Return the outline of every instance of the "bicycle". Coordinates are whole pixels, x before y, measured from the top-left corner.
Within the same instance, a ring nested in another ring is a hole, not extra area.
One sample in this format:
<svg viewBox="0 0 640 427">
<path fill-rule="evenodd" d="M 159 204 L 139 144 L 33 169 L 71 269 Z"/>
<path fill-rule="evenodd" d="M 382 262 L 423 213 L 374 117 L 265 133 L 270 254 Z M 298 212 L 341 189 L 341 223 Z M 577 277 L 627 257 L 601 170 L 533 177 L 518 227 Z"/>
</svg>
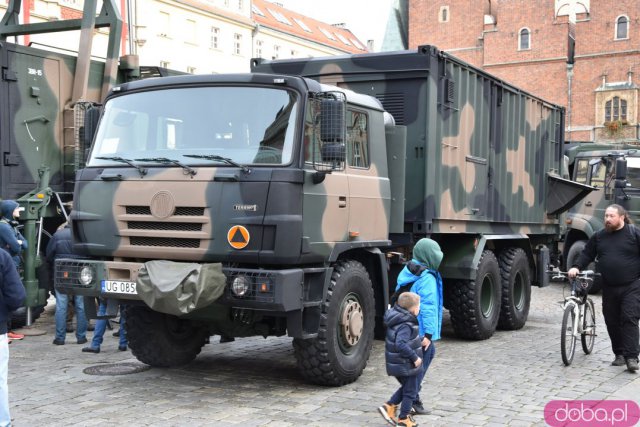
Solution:
<svg viewBox="0 0 640 427">
<path fill-rule="evenodd" d="M 574 279 L 570 279 L 567 272 L 549 272 L 554 274 L 552 279 L 568 279 L 571 286 L 571 294 L 565 297 L 562 303 L 564 312 L 563 316 L 561 334 L 561 354 L 563 362 L 567 367 L 571 364 L 575 353 L 575 349 L 578 337 L 580 337 L 582 348 L 585 354 L 590 354 L 593 349 L 596 335 L 596 321 L 594 305 L 592 299 L 588 297 L 588 291 L 593 282 L 595 275 L 593 271 L 586 270 L 579 273 Z"/>
</svg>

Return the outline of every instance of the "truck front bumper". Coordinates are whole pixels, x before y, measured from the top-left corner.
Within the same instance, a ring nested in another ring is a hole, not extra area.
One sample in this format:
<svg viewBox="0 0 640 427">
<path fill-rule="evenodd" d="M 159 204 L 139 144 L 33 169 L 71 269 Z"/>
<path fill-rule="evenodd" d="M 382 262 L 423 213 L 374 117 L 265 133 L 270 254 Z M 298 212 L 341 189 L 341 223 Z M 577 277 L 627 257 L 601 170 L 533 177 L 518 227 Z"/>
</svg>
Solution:
<svg viewBox="0 0 640 427">
<path fill-rule="evenodd" d="M 308 301 L 310 295 L 314 295 L 313 300 L 320 300 L 318 293 L 305 291 L 305 269 L 287 269 L 275 270 L 231 268 L 223 266 L 222 270 L 226 278 L 226 283 L 223 295 L 217 300 L 216 304 L 264 311 L 284 313 L 302 309 Z M 57 291 L 91 297 L 125 300 L 142 300 L 135 291 L 135 285 L 132 293 L 131 286 L 115 286 L 115 290 L 105 284 L 110 283 L 135 284 L 142 263 L 77 259 L 58 259 L 55 264 L 54 283 Z M 313 276 L 319 272 L 314 268 Z"/>
</svg>

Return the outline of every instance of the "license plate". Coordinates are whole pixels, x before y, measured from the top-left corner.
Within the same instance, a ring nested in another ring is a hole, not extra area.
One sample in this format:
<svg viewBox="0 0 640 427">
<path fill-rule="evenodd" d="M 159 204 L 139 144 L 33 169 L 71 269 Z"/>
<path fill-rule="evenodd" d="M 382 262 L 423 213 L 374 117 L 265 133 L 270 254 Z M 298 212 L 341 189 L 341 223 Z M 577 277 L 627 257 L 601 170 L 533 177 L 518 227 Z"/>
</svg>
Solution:
<svg viewBox="0 0 640 427">
<path fill-rule="evenodd" d="M 137 294 L 136 286 L 136 282 L 118 281 L 113 281 L 103 280 L 101 283 L 102 292 L 105 293 L 130 294 Z"/>
</svg>

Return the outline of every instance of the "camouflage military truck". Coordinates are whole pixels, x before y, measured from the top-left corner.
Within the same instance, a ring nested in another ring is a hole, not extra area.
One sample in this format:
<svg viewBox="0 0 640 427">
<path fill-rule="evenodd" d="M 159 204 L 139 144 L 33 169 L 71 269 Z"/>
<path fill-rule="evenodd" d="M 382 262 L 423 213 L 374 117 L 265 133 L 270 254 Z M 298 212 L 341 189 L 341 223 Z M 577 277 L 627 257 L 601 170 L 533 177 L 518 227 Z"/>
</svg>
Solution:
<svg viewBox="0 0 640 427">
<path fill-rule="evenodd" d="M 478 340 L 490 337 L 498 325 L 509 330 L 523 327 L 528 314 L 531 284 L 544 285 L 550 250 L 559 238 L 558 214 L 583 186 L 562 180 L 563 111 L 426 45 L 415 51 L 297 61 L 254 62 L 254 74 L 191 76 L 134 82 L 116 86 L 106 100 L 86 167 L 77 174 L 72 219 L 75 247 L 92 259 L 57 261 L 55 287 L 109 300 L 106 315 L 115 315 L 118 305 L 126 303 L 129 344 L 138 360 L 154 366 L 173 366 L 193 361 L 210 335 L 240 336 L 292 336 L 294 351 L 302 376 L 315 383 L 338 386 L 356 380 L 366 366 L 376 329 L 387 307 L 397 272 L 417 239 L 429 235 L 438 240 L 446 253 L 441 270 L 446 280 L 448 306 L 458 335 Z"/>
<path fill-rule="evenodd" d="M 114 1 L 105 1 L 96 17 L 96 0 L 85 0 L 83 18 L 39 23 L 19 24 L 20 0 L 11 0 L 0 24 L 0 66 L 2 70 L 0 85 L 0 141 L 2 156 L 0 167 L 0 198 L 5 199 L 16 199 L 25 209 L 20 218 L 30 248 L 24 255 L 23 281 L 27 290 L 26 305 L 30 310 L 13 317 L 13 327 L 36 320 L 46 302 L 50 283 L 48 269 L 41 258 L 49 237 L 67 217 L 65 206 L 70 206 L 76 171 L 83 166 L 87 147 L 83 138 L 84 115 L 88 108 L 101 101 L 115 82 L 129 80 L 138 77 L 137 57 L 127 56 L 118 63 L 122 22 Z M 80 30 L 78 55 L 7 42 L 13 36 L 67 31 Z M 90 60 L 94 29 L 109 27 L 108 49 L 105 61 Z"/>
<path fill-rule="evenodd" d="M 640 152 L 637 146 L 616 146 L 609 144 L 580 144 L 566 150 L 571 177 L 574 181 L 595 187 L 598 189 L 574 205 L 566 214 L 566 230 L 564 235 L 563 256 L 566 268 L 571 266 L 584 248 L 588 239 L 596 232 L 604 228 L 604 211 L 608 205 L 616 203 L 624 207 L 629 213 L 632 220 L 637 224 L 640 217 Z M 594 293 L 600 290 L 601 284 L 596 280 L 590 291 Z M 597 261 L 589 268 L 597 270 Z"/>
</svg>

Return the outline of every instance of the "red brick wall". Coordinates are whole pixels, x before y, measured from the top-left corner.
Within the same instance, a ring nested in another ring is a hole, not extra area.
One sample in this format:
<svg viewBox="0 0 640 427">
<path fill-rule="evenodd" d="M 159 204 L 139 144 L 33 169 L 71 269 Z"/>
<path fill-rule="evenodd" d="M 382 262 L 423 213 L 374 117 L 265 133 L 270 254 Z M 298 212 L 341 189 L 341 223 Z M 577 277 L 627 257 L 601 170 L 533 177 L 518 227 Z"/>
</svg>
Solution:
<svg viewBox="0 0 640 427">
<path fill-rule="evenodd" d="M 495 17 L 496 25 L 484 25 L 484 15 L 489 12 L 488 2 L 465 0 L 409 0 L 409 37 L 410 49 L 422 44 L 431 44 L 481 68 L 496 76 L 548 101 L 568 107 L 567 46 L 568 20 L 566 16 L 555 18 L 555 0 L 492 0 L 490 13 Z M 571 114 L 568 118 L 573 130 L 567 139 L 580 140 L 592 140 L 602 125 L 603 118 L 596 114 L 596 91 L 602 84 L 604 73 L 608 82 L 627 82 L 629 69 L 633 71 L 632 83 L 640 87 L 640 5 L 637 0 L 591 0 L 589 15 L 579 15 L 576 27 L 576 61 L 573 71 L 571 99 Z M 615 20 L 619 15 L 626 15 L 630 20 L 628 40 L 614 40 Z M 529 50 L 518 51 L 518 32 L 526 26 L 531 34 Z M 438 18 L 440 7 L 446 5 L 450 8 L 450 23 L 439 23 Z M 637 106 L 634 115 L 629 121 L 635 124 L 640 119 Z"/>
</svg>

